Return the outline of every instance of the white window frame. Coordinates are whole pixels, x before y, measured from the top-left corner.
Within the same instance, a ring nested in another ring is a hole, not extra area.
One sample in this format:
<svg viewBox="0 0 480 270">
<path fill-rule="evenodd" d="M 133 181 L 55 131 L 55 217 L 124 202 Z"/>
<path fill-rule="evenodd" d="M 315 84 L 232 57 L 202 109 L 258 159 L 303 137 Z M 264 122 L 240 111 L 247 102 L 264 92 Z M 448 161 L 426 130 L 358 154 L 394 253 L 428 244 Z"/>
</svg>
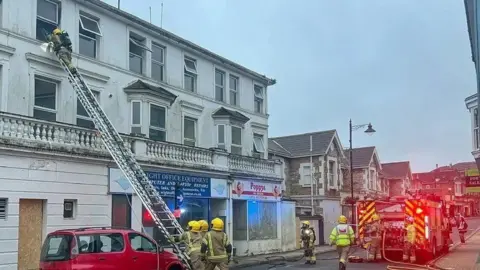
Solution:
<svg viewBox="0 0 480 270">
<path fill-rule="evenodd" d="M 130 133 L 132 133 L 132 129 L 134 128 L 138 128 L 139 127 L 142 132 L 143 118 L 143 102 L 140 100 L 131 100 L 130 103 Z M 139 103 L 140 105 L 140 123 L 138 124 L 134 124 L 133 121 L 134 117 L 133 116 L 134 111 L 133 108 L 133 104 L 135 103 Z"/>
<path fill-rule="evenodd" d="M 335 172 L 336 165 L 334 160 L 328 160 L 328 175 L 329 177 L 328 182 L 329 186 L 333 187 L 334 186 L 336 185 L 335 176 L 334 172 Z M 332 168 L 330 168 L 330 164 L 333 164 Z M 333 170 L 330 170 L 331 169 Z"/>
<path fill-rule="evenodd" d="M 263 114 L 265 110 L 265 87 L 262 87 L 264 86 L 258 84 L 254 84 L 254 112 Z M 261 106 L 260 111 L 257 111 L 256 105 L 257 99 L 260 99 L 261 101 Z M 255 90 L 256 87 L 260 87 L 261 89 L 261 96 L 257 95 L 256 91 Z"/>
<path fill-rule="evenodd" d="M 197 90 L 197 79 L 198 75 L 197 70 L 198 69 L 197 64 L 197 60 L 191 57 L 185 55 L 183 60 L 184 62 L 184 79 L 183 77 L 184 89 L 188 91 L 191 91 L 186 89 L 185 78 L 185 76 L 188 76 L 193 78 L 194 83 L 193 88 L 194 88 L 192 92 L 196 92 Z M 192 68 L 188 67 L 186 63 L 187 61 L 193 63 L 193 64 L 195 67 L 195 69 L 190 69 Z"/>
<path fill-rule="evenodd" d="M 142 44 L 140 40 L 135 40 L 138 38 L 143 38 L 144 42 L 147 39 L 138 35 L 134 34 L 134 32 L 130 32 L 129 35 L 129 43 L 128 50 L 129 62 L 130 60 L 130 55 L 133 55 L 142 59 L 141 64 L 141 72 L 136 74 L 145 74 L 146 64 L 146 59 L 147 59 L 146 55 L 147 51 L 152 51 L 144 44 Z M 144 50 L 143 55 L 138 55 L 134 53 L 131 52 L 130 43 L 130 42 Z M 130 70 L 130 61 L 129 63 L 129 71 L 136 73 L 135 71 Z"/>
<path fill-rule="evenodd" d="M 301 165 L 301 171 L 300 184 L 304 187 L 311 186 L 311 185 L 313 181 L 313 176 L 312 169 L 310 165 L 311 164 Z M 306 168 L 308 167 L 310 171 L 310 173 L 308 173 L 307 175 L 305 167 Z M 306 176 L 308 176 L 310 177 L 310 181 L 307 181 Z"/>
<path fill-rule="evenodd" d="M 162 77 L 160 81 L 163 82 L 165 79 L 165 46 L 163 46 L 154 42 L 153 41 L 151 45 L 152 47 L 152 51 L 151 49 L 152 54 L 151 61 L 152 63 L 160 65 L 162 70 Z M 163 56 L 162 62 L 159 61 L 153 58 L 153 46 L 162 50 L 162 58 Z M 154 80 L 152 71 L 153 69 L 151 64 L 151 66 L 151 76 Z"/>
<path fill-rule="evenodd" d="M 56 81 L 52 79 L 45 78 L 38 76 L 34 76 L 34 85 L 35 85 L 35 80 L 40 80 L 45 82 L 54 84 L 55 86 L 55 109 L 53 109 L 42 107 L 35 105 L 35 90 L 36 92 L 35 86 L 34 87 L 34 91 L 33 114 L 31 115 L 34 115 L 34 111 L 36 110 L 45 111 L 50 113 L 54 113 L 56 116 L 56 120 L 58 117 L 58 100 L 59 95 L 58 97 L 59 90 L 58 92 L 59 87 L 59 83 Z"/>
<path fill-rule="evenodd" d="M 217 147 L 222 149 L 226 149 L 226 125 L 222 124 L 218 125 L 217 124 L 216 133 L 216 137 Z M 220 127 L 223 127 L 223 143 L 220 143 L 220 139 L 219 132 Z"/>
<path fill-rule="evenodd" d="M 36 18 L 48 23 L 50 23 L 58 26 L 59 24 L 59 3 L 55 1 L 47 0 L 41 0 L 52 4 L 56 6 L 56 21 L 53 21 L 49 19 L 43 17 L 39 15 L 37 10 L 35 11 L 36 13 Z M 38 6 L 38 3 L 37 4 Z"/>
<path fill-rule="evenodd" d="M 76 109 L 76 120 L 79 119 L 85 120 L 87 121 L 91 121 L 93 124 L 93 119 L 91 117 L 80 115 L 78 113 L 78 103 L 79 99 L 77 95 L 77 101 L 75 111 Z M 91 90 L 97 100 L 97 101 L 100 105 L 100 93 L 99 91 Z"/>
<path fill-rule="evenodd" d="M 150 129 L 161 131 L 165 132 L 165 141 L 167 141 L 167 136 L 168 116 L 167 118 L 168 112 L 168 108 L 165 106 L 161 105 L 157 103 L 149 103 L 148 112 L 148 128 L 149 132 L 148 137 L 150 137 Z M 165 112 L 165 126 L 164 128 L 152 126 L 151 123 L 151 106 L 155 106 L 159 107 L 164 108 Z"/>
<path fill-rule="evenodd" d="M 103 36 L 101 28 L 99 23 L 99 19 L 94 17 L 90 15 L 80 13 L 79 18 L 80 25 L 83 30 L 90 33 L 94 34 L 94 35 L 102 37 Z M 85 27 L 83 22 L 82 19 L 84 19 L 92 22 L 96 24 L 98 28 L 99 32 L 96 32 L 92 30 Z"/>
<path fill-rule="evenodd" d="M 260 154 L 261 157 L 263 157 L 265 153 L 265 148 L 264 137 L 266 137 L 262 134 L 257 133 L 253 133 L 253 138 L 254 152 Z M 262 145 L 263 151 L 260 151 L 258 150 L 259 148 L 255 139 L 256 138 L 260 138 L 261 140 L 261 142 L 260 142 Z"/>
<path fill-rule="evenodd" d="M 241 149 L 241 153 L 243 154 L 243 131 L 242 127 L 237 126 L 235 125 L 231 125 L 230 131 L 231 133 L 231 138 L 230 143 L 231 147 L 230 148 L 230 153 L 231 151 L 232 147 L 236 147 Z M 233 130 L 234 128 L 238 128 L 240 131 L 241 144 L 239 145 L 233 143 Z"/>
<path fill-rule="evenodd" d="M 195 147 L 196 146 L 197 146 L 198 135 L 197 131 L 198 119 L 188 116 L 184 116 L 183 119 L 183 130 L 182 134 L 183 140 L 183 144 L 186 145 L 185 142 L 186 141 L 193 142 Z M 185 137 L 185 120 L 193 121 L 194 123 L 194 139 L 188 138 Z"/>
<path fill-rule="evenodd" d="M 221 102 L 226 102 L 226 76 L 226 72 L 218 68 L 215 68 L 214 73 L 214 80 L 215 90 L 214 88 L 215 94 L 215 100 Z M 217 72 L 223 75 L 223 85 L 218 85 L 216 81 L 216 78 Z M 222 95 L 223 99 L 222 100 L 218 100 L 217 97 L 217 87 L 223 88 L 222 89 Z"/>
<path fill-rule="evenodd" d="M 233 75 L 234 74 L 229 74 L 229 104 L 233 106 L 239 106 L 239 85 L 240 80 L 239 76 Z M 236 81 L 236 89 L 234 89 L 233 90 L 232 85 L 230 85 L 230 78 L 234 78 Z M 231 94 L 234 93 L 236 97 L 235 101 L 237 102 L 234 104 L 232 103 Z"/>
</svg>

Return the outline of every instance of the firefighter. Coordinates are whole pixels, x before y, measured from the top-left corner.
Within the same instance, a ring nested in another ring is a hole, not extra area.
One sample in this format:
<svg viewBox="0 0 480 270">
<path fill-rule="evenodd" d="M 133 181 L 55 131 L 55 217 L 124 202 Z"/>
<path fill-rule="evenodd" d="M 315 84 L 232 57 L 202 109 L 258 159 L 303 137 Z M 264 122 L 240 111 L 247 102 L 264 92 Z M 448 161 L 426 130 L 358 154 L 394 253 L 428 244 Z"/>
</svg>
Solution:
<svg viewBox="0 0 480 270">
<path fill-rule="evenodd" d="M 200 220 L 199 222 L 201 226 L 201 233 L 202 237 L 204 237 L 206 233 L 207 233 L 209 228 L 208 223 L 206 220 Z"/>
<path fill-rule="evenodd" d="M 204 258 L 206 259 L 205 270 L 214 270 L 216 266 L 221 270 L 228 270 L 228 265 L 231 259 L 232 246 L 228 238 L 227 234 L 223 232 L 224 226 L 224 222 L 220 218 L 216 218 L 211 221 L 211 231 L 206 232 L 201 248 L 201 253 L 206 255 Z"/>
<path fill-rule="evenodd" d="M 52 33 L 52 34 L 47 37 L 48 42 L 51 42 L 53 46 L 53 50 L 60 60 L 64 62 L 72 73 L 76 73 L 76 69 L 72 63 L 72 43 L 67 32 L 62 30 L 59 28 L 55 28 Z"/>
<path fill-rule="evenodd" d="M 347 224 L 347 219 L 344 215 L 340 215 L 338 219 L 338 224 L 332 231 L 330 235 L 330 245 L 336 245 L 339 258 L 339 269 L 342 270 L 346 269 L 346 264 L 348 253 L 350 249 L 350 246 L 354 243 L 355 239 L 354 231 L 353 231 L 352 227 Z"/>
<path fill-rule="evenodd" d="M 194 270 L 204 270 L 204 264 L 202 260 L 201 250 L 202 240 L 202 236 L 200 232 L 201 226 L 199 222 L 195 221 L 190 221 L 188 224 L 188 231 L 184 232 L 180 237 L 170 238 L 175 242 L 184 242 L 186 245 L 185 253 L 190 257 L 190 261 L 192 266 Z"/>
<path fill-rule="evenodd" d="M 382 259 L 380 247 L 381 243 L 381 228 L 380 219 L 379 215 L 375 214 L 372 217 L 372 219 L 369 224 L 367 224 L 366 230 L 366 234 L 370 239 L 370 241 L 368 249 L 368 256 L 367 260 L 371 262 L 376 260 L 380 260 Z"/>
<path fill-rule="evenodd" d="M 416 230 L 414 223 L 414 218 L 410 216 L 406 218 L 406 224 L 404 240 L 403 261 L 408 261 L 410 258 L 410 262 L 413 263 L 416 261 L 415 252 Z"/>
<path fill-rule="evenodd" d="M 309 221 L 304 221 L 302 222 L 301 233 L 301 242 L 303 246 L 304 252 L 304 256 L 306 257 L 306 261 L 305 264 L 316 264 L 315 248 L 315 244 L 316 238 L 315 232 L 311 226 Z"/>
</svg>

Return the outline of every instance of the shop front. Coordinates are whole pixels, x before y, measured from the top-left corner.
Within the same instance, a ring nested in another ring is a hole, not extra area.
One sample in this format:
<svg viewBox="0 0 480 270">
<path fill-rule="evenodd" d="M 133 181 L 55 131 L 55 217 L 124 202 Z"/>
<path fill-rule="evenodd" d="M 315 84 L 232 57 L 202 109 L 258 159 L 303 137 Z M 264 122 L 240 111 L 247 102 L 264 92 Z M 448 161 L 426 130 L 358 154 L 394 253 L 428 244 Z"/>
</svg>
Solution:
<svg viewBox="0 0 480 270">
<path fill-rule="evenodd" d="M 168 206 L 172 212 L 178 207 L 181 213 L 179 221 L 183 228 L 186 228 L 188 222 L 192 220 L 210 220 L 216 217 L 226 220 L 227 206 L 227 198 L 228 192 L 226 180 L 191 174 L 151 171 L 145 171 L 147 176 Z M 139 199 L 133 196 L 131 205 L 132 209 L 132 217 L 138 217 L 138 224 L 140 228 L 134 228 L 137 226 L 132 226 L 133 229 L 142 230 L 149 234 L 161 244 L 167 244 L 166 240 L 160 233 L 151 216 L 141 203 Z M 127 183 L 128 187 L 126 191 L 132 192 L 127 179 L 113 180 L 113 186 L 117 186 L 113 195 L 118 195 L 118 182 L 122 181 Z M 112 168 L 110 174 L 118 175 L 119 170 Z M 121 178 L 123 177 L 120 172 Z"/>
<path fill-rule="evenodd" d="M 233 222 L 233 233 L 232 237 L 237 256 L 244 256 L 251 253 L 255 254 L 272 252 L 278 250 L 281 246 L 282 222 L 281 187 L 281 183 L 267 182 L 248 180 L 235 180 L 231 187 L 231 191 Z M 292 219 L 294 223 L 294 206 L 291 211 Z"/>
</svg>

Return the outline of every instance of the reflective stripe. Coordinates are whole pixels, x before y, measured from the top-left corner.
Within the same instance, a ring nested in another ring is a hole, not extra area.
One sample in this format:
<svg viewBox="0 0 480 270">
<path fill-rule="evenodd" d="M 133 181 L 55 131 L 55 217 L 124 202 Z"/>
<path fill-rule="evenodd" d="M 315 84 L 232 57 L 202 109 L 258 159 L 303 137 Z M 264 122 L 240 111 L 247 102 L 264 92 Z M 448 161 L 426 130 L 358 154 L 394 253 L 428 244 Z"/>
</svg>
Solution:
<svg viewBox="0 0 480 270">
<path fill-rule="evenodd" d="M 375 212 L 375 201 L 367 201 L 360 203 L 360 204 L 358 208 L 358 235 L 360 239 L 363 239 L 365 232 L 365 224 L 369 222 L 372 218 L 372 217 Z"/>
<path fill-rule="evenodd" d="M 423 243 L 426 237 L 426 233 L 425 229 L 426 227 L 425 220 L 425 210 L 426 205 L 425 204 L 419 205 L 420 200 L 406 200 L 405 203 L 405 214 L 414 218 L 414 222 L 413 223 L 415 230 L 416 237 L 415 238 L 415 242 L 420 244 Z M 419 214 L 416 213 L 417 208 L 422 208 L 424 211 L 423 211 Z"/>
<path fill-rule="evenodd" d="M 225 254 L 215 255 L 214 253 L 211 234 L 210 232 L 207 232 L 207 241 L 209 253 L 210 255 L 207 257 L 210 259 L 220 259 L 227 258 L 227 255 L 225 251 Z M 223 238 L 223 242 L 224 246 L 226 245 L 227 241 L 226 235 L 224 233 Z"/>
</svg>

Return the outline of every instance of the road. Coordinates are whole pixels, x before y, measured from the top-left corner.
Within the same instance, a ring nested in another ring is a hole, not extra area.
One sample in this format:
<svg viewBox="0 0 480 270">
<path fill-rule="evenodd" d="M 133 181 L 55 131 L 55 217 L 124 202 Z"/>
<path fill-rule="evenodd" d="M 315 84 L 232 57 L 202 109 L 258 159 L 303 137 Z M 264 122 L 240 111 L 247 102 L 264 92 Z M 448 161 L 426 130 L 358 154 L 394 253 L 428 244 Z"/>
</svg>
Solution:
<svg viewBox="0 0 480 270">
<path fill-rule="evenodd" d="M 331 252 L 323 254 L 317 256 L 317 265 L 304 265 L 304 258 L 300 261 L 294 262 L 276 262 L 269 265 L 260 265 L 248 268 L 248 270 L 272 270 L 276 269 L 280 270 L 284 269 L 287 270 L 295 270 L 300 269 L 304 270 L 309 269 L 314 269 L 329 270 L 338 269 L 338 261 L 336 252 Z M 362 270 L 366 269 L 373 270 L 383 270 L 391 263 L 384 262 L 379 263 L 349 263 L 347 266 L 349 270 Z M 468 222 L 470 233 L 480 226 L 480 218 L 473 218 L 468 220 Z M 454 243 L 460 242 L 457 230 L 455 228 L 452 235 Z M 365 253 L 364 249 L 358 249 L 354 255 L 364 257 Z"/>
</svg>

